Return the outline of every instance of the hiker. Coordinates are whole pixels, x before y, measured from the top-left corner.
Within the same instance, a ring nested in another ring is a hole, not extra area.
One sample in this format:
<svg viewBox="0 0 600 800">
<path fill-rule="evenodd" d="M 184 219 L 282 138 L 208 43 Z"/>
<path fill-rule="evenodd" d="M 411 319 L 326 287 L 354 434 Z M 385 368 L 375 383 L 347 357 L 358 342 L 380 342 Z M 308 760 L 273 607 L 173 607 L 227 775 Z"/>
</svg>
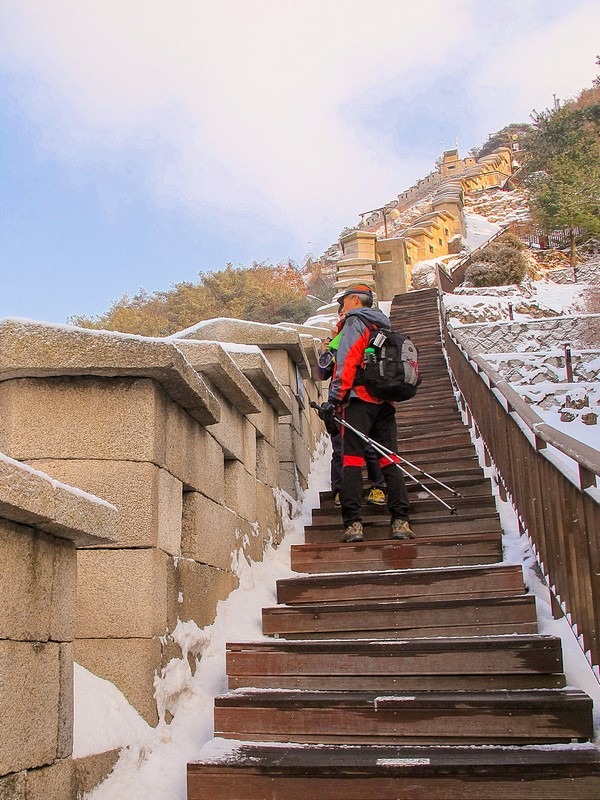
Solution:
<svg viewBox="0 0 600 800">
<path fill-rule="evenodd" d="M 373 308 L 373 293 L 368 285 L 359 284 L 348 287 L 341 299 L 345 318 L 340 333 L 333 376 L 329 390 L 329 400 L 321 407 L 331 422 L 336 414 L 355 428 L 390 450 L 397 451 L 397 437 L 394 404 L 377 399 L 357 382 L 357 371 L 363 365 L 365 349 L 370 339 L 370 326 L 390 328 L 389 320 L 379 309 Z M 362 471 L 365 464 L 365 442 L 350 430 L 341 428 L 342 452 L 342 481 L 339 493 L 344 527 L 342 542 L 358 542 L 364 540 L 361 514 L 362 494 Z M 416 537 L 410 527 L 408 497 L 403 477 L 389 456 L 382 456 L 379 460 L 387 490 L 386 504 L 391 516 L 391 537 L 395 539 L 408 539 Z"/>
<path fill-rule="evenodd" d="M 379 462 L 379 456 L 370 444 L 365 444 L 365 455 L 368 479 L 370 487 L 366 502 L 371 505 L 382 506 L 386 504 L 385 487 L 385 480 Z M 339 423 L 333 422 L 326 427 L 331 438 L 332 450 L 331 467 L 330 471 L 331 485 L 335 506 L 340 508 L 340 493 L 342 478 L 342 441 Z M 332 337 L 323 341 L 324 349 L 318 365 L 318 373 L 321 380 L 326 380 L 332 377 L 335 364 L 335 357 L 345 317 L 341 300 L 338 310 L 338 321 L 332 330 Z"/>
</svg>

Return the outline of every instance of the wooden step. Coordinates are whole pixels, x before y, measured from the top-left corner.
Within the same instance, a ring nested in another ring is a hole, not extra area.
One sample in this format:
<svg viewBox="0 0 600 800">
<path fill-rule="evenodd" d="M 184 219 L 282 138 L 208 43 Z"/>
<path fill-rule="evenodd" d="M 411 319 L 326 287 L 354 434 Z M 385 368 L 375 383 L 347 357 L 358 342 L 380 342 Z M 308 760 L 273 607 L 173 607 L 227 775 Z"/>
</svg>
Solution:
<svg viewBox="0 0 600 800">
<path fill-rule="evenodd" d="M 524 587 L 521 565 L 502 564 L 495 565 L 390 571 L 343 574 L 323 574 L 316 576 L 302 576 L 278 580 L 276 584 L 277 590 L 277 602 L 287 604 L 313 602 L 345 602 L 361 600 L 391 600 L 442 595 L 446 598 L 461 597 L 509 596 L 523 593 Z"/>
<path fill-rule="evenodd" d="M 463 466 L 468 467 L 478 465 L 476 451 L 473 444 L 458 446 L 441 447 L 436 448 L 429 442 L 419 445 L 418 441 L 410 440 L 405 444 L 401 443 L 399 454 L 405 461 L 414 464 L 416 468 L 432 474 L 438 478 L 446 466 L 458 467 Z"/>
<path fill-rule="evenodd" d="M 492 496 L 492 482 L 481 473 L 477 475 L 455 475 L 451 477 L 449 485 L 458 492 L 463 498 L 474 497 Z M 453 500 L 457 499 L 453 494 L 449 493 L 431 479 L 415 474 L 421 484 L 442 496 L 447 500 Z M 319 493 L 320 510 L 324 513 L 340 509 L 333 503 L 333 493 L 330 489 Z M 406 489 L 411 500 L 424 499 L 428 496 L 421 486 L 409 479 L 405 479 Z M 367 475 L 365 470 L 363 488 L 363 499 L 365 504 L 372 485 L 367 479 Z"/>
<path fill-rule="evenodd" d="M 464 596 L 447 598 L 443 595 L 400 600 L 360 601 L 337 603 L 317 601 L 262 609 L 263 634 L 284 637 L 288 639 L 330 638 L 345 639 L 407 639 L 437 636 L 450 637 L 476 636 L 514 633 L 533 634 L 538 632 L 534 596 L 525 594 L 509 596 L 490 593 L 484 596 Z"/>
<path fill-rule="evenodd" d="M 419 410 L 407 409 L 406 413 L 397 415 L 397 425 L 398 431 L 402 431 L 403 435 L 407 435 L 411 432 L 428 435 L 435 431 L 439 433 L 440 427 L 433 428 L 430 419 Z M 442 423 L 444 431 L 455 433 L 469 432 L 463 422 L 459 411 L 455 408 L 441 408 L 436 411 L 436 423 Z"/>
<path fill-rule="evenodd" d="M 291 570 L 302 573 L 343 572 L 377 570 L 427 568 L 495 563 L 502 561 L 502 543 L 500 533 L 484 534 L 474 533 L 452 537 L 446 536 L 421 537 L 417 540 L 400 541 L 392 540 L 368 541 L 342 544 L 328 542 L 316 544 L 291 545 Z"/>
<path fill-rule="evenodd" d="M 405 413 L 401 410 L 406 409 L 406 413 L 410 410 L 424 406 L 437 405 L 441 407 L 456 408 L 457 406 L 451 383 L 447 376 L 439 375 L 439 377 L 426 369 L 422 373 L 423 382 L 415 397 L 407 401 L 398 404 L 399 414 Z"/>
<path fill-rule="evenodd" d="M 437 444 L 437 448 L 440 449 L 439 434 L 439 430 L 432 429 L 431 424 L 423 424 L 419 423 L 418 425 L 407 424 L 400 430 L 402 431 L 401 446 L 404 447 L 409 440 L 417 439 L 424 444 Z M 455 423 L 449 424 L 444 427 L 444 440 L 443 444 L 445 449 L 451 444 L 459 444 L 462 446 L 467 446 L 472 443 L 469 433 L 465 426 L 459 420 Z"/>
<path fill-rule="evenodd" d="M 406 437 L 413 437 L 418 435 L 429 436 L 432 432 L 431 422 L 427 419 L 423 419 L 423 415 L 419 413 L 412 416 L 408 414 L 400 419 L 398 416 L 397 430 L 400 444 Z M 450 410 L 436 412 L 438 417 L 437 421 L 443 424 L 444 432 L 455 434 L 465 433 L 466 429 L 460 418 L 458 411 Z M 439 428 L 432 430 L 437 430 L 439 436 Z"/>
<path fill-rule="evenodd" d="M 438 478 L 465 497 L 469 497 L 479 495 L 492 494 L 492 487 L 490 479 L 485 477 L 480 470 L 470 472 L 465 469 L 464 474 L 451 476 L 449 483 L 442 475 Z M 320 509 L 324 512 L 329 511 L 334 508 L 334 493 L 330 490 L 319 492 Z M 434 480 L 415 473 L 420 483 L 436 492 L 443 493 L 445 490 L 437 484 Z M 405 483 L 410 498 L 418 494 L 424 497 L 423 490 L 413 481 L 406 479 Z M 371 488 L 365 470 L 363 485 L 363 497 L 365 501 Z M 446 495 L 447 500 L 454 495 Z"/>
<path fill-rule="evenodd" d="M 437 443 L 437 449 L 446 449 L 449 444 L 459 444 L 465 447 L 472 446 L 473 443 L 467 430 L 459 420 L 452 422 L 449 419 L 444 426 L 444 439 L 443 448 L 440 447 L 439 434 L 439 430 L 432 429 L 429 423 L 424 424 L 419 421 L 415 424 L 409 420 L 406 420 L 403 426 L 399 426 L 397 430 L 400 456 L 409 443 L 413 443 L 426 445 L 432 443 Z"/>
<path fill-rule="evenodd" d="M 589 800 L 600 797 L 600 754 L 592 744 L 513 747 L 509 746 L 413 746 L 357 745 L 263 744 L 231 740 L 215 739 L 202 750 L 202 761 L 190 762 L 187 772 L 188 800 L 301 800 L 469 800 Z"/>
<path fill-rule="evenodd" d="M 400 455 L 415 463 L 417 467 L 426 471 L 443 480 L 443 474 L 452 471 L 462 471 L 466 469 L 480 468 L 475 449 L 472 445 L 468 447 L 451 450 L 427 450 L 422 452 L 414 451 L 404 453 L 400 450 Z"/>
<path fill-rule="evenodd" d="M 480 515 L 484 512 L 496 512 L 495 499 L 491 494 L 473 495 L 462 497 L 456 497 L 446 490 L 439 488 L 437 494 L 442 500 L 451 506 L 456 508 L 459 516 L 463 514 Z M 429 495 L 424 489 L 416 496 L 410 496 L 410 512 L 412 520 L 417 521 L 422 518 L 426 518 L 432 514 L 439 515 L 441 506 L 439 501 Z M 318 525 L 323 522 L 327 523 L 335 512 L 339 513 L 339 509 L 331 502 L 322 509 L 318 508 L 312 510 L 312 525 Z M 388 519 L 389 513 L 385 506 L 370 505 L 365 502 L 362 511 L 363 521 L 367 521 L 372 517 L 384 514 Z M 411 482 L 409 478 L 405 478 L 407 483 Z"/>
<path fill-rule="evenodd" d="M 410 461 L 420 468 L 428 455 L 438 462 L 465 457 L 469 457 L 475 455 L 475 447 L 469 438 L 454 435 L 449 437 L 441 443 L 439 439 L 418 437 L 414 439 L 410 438 L 400 441 L 398 450 L 400 457 Z"/>
<path fill-rule="evenodd" d="M 411 521 L 411 526 L 418 538 L 432 535 L 449 536 L 455 536 L 461 533 L 493 533 L 500 532 L 501 528 L 498 513 L 493 511 L 471 515 L 463 511 L 460 516 L 453 515 L 441 508 L 440 514 L 431 513 Z M 318 525 L 305 527 L 305 542 L 309 544 L 324 542 L 340 542 L 343 531 L 343 526 L 340 518 L 336 519 L 332 517 L 330 521 L 321 523 Z M 372 517 L 365 518 L 363 525 L 365 540 L 370 541 L 391 540 L 391 528 L 389 520 L 383 514 Z"/>
<path fill-rule="evenodd" d="M 592 701 L 588 695 L 575 688 L 548 690 L 521 690 L 445 692 L 431 690 L 400 694 L 380 694 L 376 692 L 340 691 L 236 690 L 215 698 L 215 736 L 260 741 L 397 744 L 447 744 L 468 742 L 474 744 L 546 744 L 588 740 L 593 736 Z"/>
<path fill-rule="evenodd" d="M 554 636 L 508 636 L 464 637 L 383 641 L 346 640 L 249 642 L 227 644 L 227 664 L 228 686 L 230 690 L 243 687 L 294 689 L 409 691 L 432 689 L 443 690 L 562 688 L 565 684 L 562 668 L 561 641 Z"/>
<path fill-rule="evenodd" d="M 450 464 L 440 465 L 440 468 L 435 470 L 435 475 L 431 472 L 432 476 L 444 482 L 462 494 L 467 494 L 468 487 L 484 487 L 491 492 L 492 485 L 490 479 L 485 476 L 479 465 L 475 462 L 464 466 L 459 463 L 455 465 Z M 321 503 L 333 500 L 333 493 L 330 489 L 319 492 L 319 498 Z M 422 483 L 427 486 L 433 488 L 437 485 L 433 479 L 422 475 L 416 475 Z M 363 470 L 363 483 L 365 498 L 370 488 L 370 484 L 367 479 L 367 472 Z M 416 484 L 406 481 L 408 492 L 418 491 Z M 484 490 L 474 490 L 470 493 L 483 494 Z"/>
</svg>

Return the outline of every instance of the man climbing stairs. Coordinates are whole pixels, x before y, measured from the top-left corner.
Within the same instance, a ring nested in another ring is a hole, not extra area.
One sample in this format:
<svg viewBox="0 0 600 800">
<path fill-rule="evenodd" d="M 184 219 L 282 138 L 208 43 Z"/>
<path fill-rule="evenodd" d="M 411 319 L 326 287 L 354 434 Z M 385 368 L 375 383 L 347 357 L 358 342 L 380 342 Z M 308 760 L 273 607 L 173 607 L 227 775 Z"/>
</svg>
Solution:
<svg viewBox="0 0 600 800">
<path fill-rule="evenodd" d="M 521 566 L 502 563 L 502 533 L 489 480 L 485 478 L 456 405 L 441 346 L 436 290 L 426 290 L 396 297 L 390 317 L 395 328 L 411 334 L 419 349 L 424 381 L 416 398 L 397 407 L 400 454 L 461 493 L 459 498 L 420 474 L 420 486 L 407 479 L 415 541 L 391 541 L 386 510 L 364 506 L 364 543 L 339 544 L 340 516 L 330 492 L 324 492 L 306 532 L 305 544 L 292 547 L 292 568 L 301 574 L 277 583 L 277 606 L 263 609 L 263 630 L 271 641 L 229 643 L 227 653 L 228 692 L 215 700 L 215 739 L 205 750 L 205 759 L 188 764 L 188 800 L 307 800 L 389 800 L 403 798 L 422 800 L 510 800 L 600 797 L 600 756 L 593 744 L 592 702 L 586 694 L 565 684 L 560 639 L 538 635 L 534 598 L 525 591 Z M 458 512 L 453 516 L 423 489 L 439 492 Z"/>
</svg>

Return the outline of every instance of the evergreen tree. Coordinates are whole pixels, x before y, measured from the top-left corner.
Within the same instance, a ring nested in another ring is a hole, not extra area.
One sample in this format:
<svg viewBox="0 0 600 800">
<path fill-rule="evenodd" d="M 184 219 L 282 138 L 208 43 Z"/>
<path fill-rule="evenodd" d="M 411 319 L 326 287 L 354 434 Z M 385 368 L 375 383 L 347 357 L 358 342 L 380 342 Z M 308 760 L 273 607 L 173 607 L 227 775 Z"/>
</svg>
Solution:
<svg viewBox="0 0 600 800">
<path fill-rule="evenodd" d="M 594 234 L 600 234 L 600 101 L 598 87 L 581 92 L 578 98 L 557 109 L 539 114 L 531 132 L 526 141 L 528 156 L 527 166 L 529 177 L 526 183 L 530 191 L 532 216 L 537 223 L 548 231 L 559 228 L 567 228 L 571 235 L 571 266 L 576 266 L 575 228 L 579 228 Z"/>
<path fill-rule="evenodd" d="M 515 142 L 519 142 L 519 149 L 523 141 L 531 130 L 532 126 L 526 123 L 512 123 L 493 134 L 491 134 L 488 139 L 482 146 L 472 148 L 470 153 L 478 159 L 490 154 L 497 148 L 502 147 L 510 147 L 514 146 Z"/>
</svg>

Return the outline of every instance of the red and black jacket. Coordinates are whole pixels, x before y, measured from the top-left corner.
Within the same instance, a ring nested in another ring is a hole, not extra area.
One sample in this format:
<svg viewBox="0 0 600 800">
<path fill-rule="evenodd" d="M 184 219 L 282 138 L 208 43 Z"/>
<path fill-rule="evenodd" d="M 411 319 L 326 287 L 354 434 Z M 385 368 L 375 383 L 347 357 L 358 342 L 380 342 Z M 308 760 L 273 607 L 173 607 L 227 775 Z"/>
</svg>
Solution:
<svg viewBox="0 0 600 800">
<path fill-rule="evenodd" d="M 364 359 L 364 352 L 374 327 L 390 327 L 389 318 L 376 308 L 361 307 L 351 310 L 346 316 L 337 352 L 335 370 L 329 389 L 329 401 L 339 405 L 352 397 L 356 397 L 366 402 L 380 404 L 385 401 L 372 396 L 364 386 L 356 385 L 357 371 L 362 367 Z"/>
</svg>

